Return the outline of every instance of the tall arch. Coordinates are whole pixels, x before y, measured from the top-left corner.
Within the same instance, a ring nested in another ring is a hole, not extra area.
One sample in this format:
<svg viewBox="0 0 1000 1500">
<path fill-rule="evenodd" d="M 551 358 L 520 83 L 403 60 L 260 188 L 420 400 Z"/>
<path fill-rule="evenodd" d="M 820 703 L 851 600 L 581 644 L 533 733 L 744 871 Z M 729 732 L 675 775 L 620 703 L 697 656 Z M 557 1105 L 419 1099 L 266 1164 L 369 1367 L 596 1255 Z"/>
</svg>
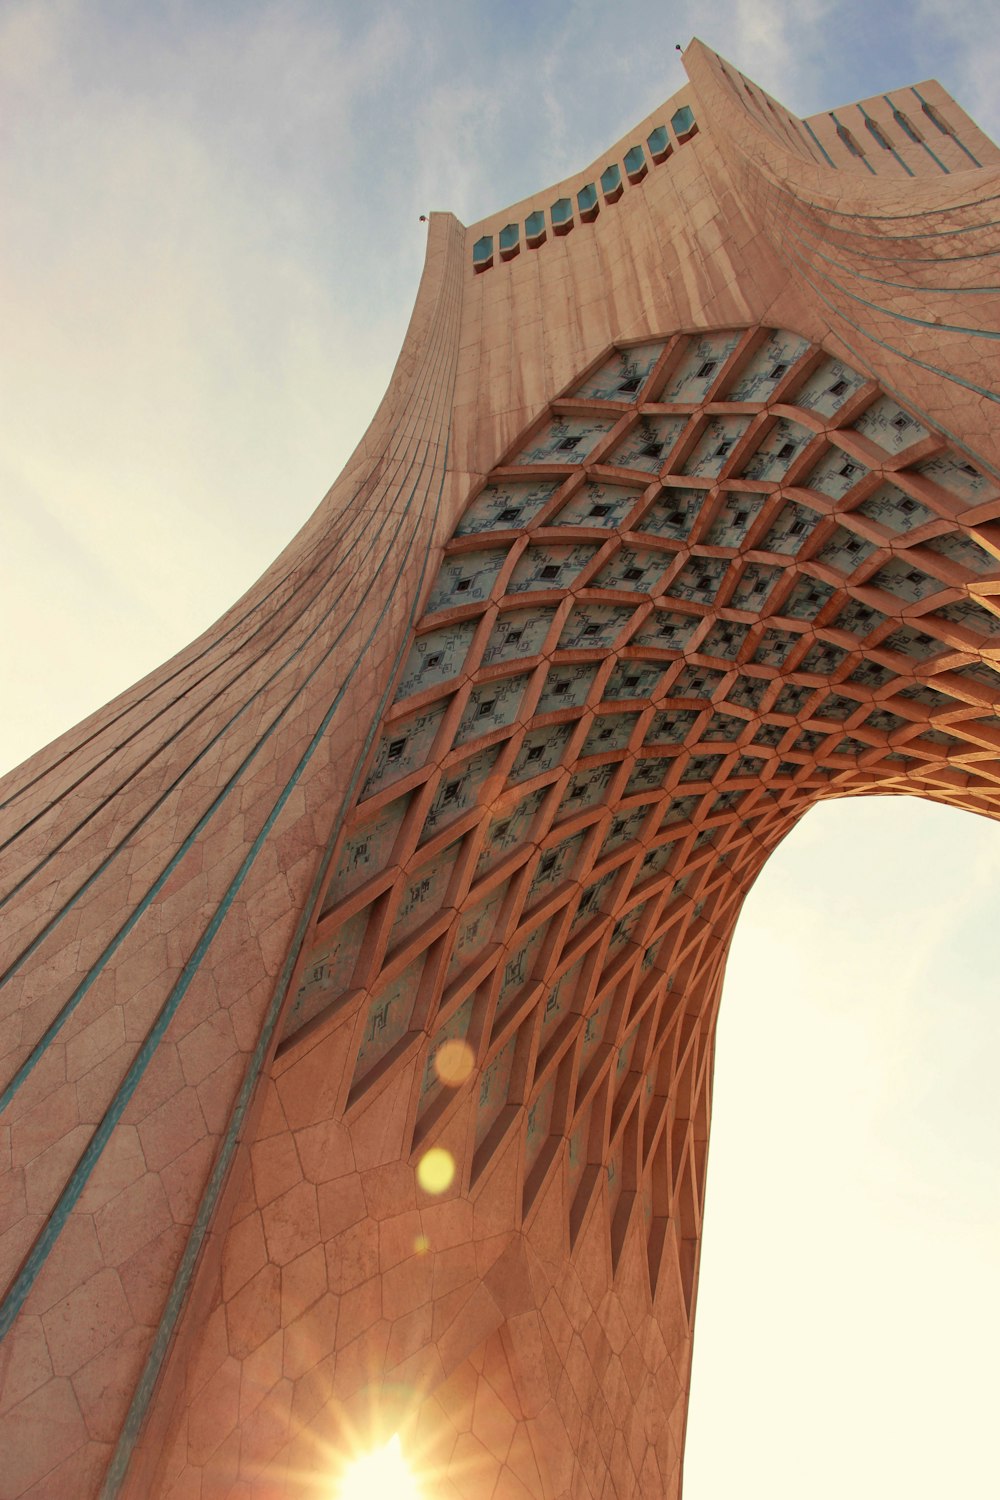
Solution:
<svg viewBox="0 0 1000 1500">
<path fill-rule="evenodd" d="M 669 1223 L 690 1309 L 707 1135 L 712 1030 L 726 949 L 744 895 L 771 848 L 817 799 L 876 791 L 917 793 L 996 815 L 998 735 L 993 660 L 1000 622 L 992 607 L 1000 485 L 853 368 L 786 329 L 697 331 L 609 351 L 518 438 L 465 508 L 424 604 L 321 901 L 277 1057 L 282 1068 L 350 1015 L 354 1056 L 336 1100 L 346 1118 L 415 1051 L 411 1148 L 417 1151 L 464 1111 L 463 1186 L 475 1185 L 512 1128 L 523 1135 L 520 1213 L 526 1216 L 548 1175 L 567 1174 L 570 1248 L 595 1194 L 605 1195 L 613 1266 L 633 1217 L 643 1220 L 654 1293 Z M 464 1042 L 477 1089 L 450 1085 L 433 1067 L 441 1046 Z"/>
<path fill-rule="evenodd" d="M 587 1493 L 597 1481 L 655 1489 L 677 1482 L 696 1292 L 717 1011 L 728 947 L 745 894 L 775 846 L 816 801 L 875 793 L 918 795 L 996 817 L 998 786 L 994 595 L 1000 484 L 843 359 L 789 330 L 760 327 L 683 332 L 605 351 L 514 442 L 467 500 L 405 644 L 389 704 L 335 843 L 273 1067 L 271 1129 L 230 1247 L 259 1222 L 262 1248 L 316 1194 L 316 1226 L 290 1236 L 295 1261 L 322 1244 L 338 1296 L 361 1301 L 379 1281 L 381 1318 L 344 1330 L 354 1358 L 383 1327 L 380 1361 L 408 1391 L 401 1422 L 426 1469 L 452 1493 Z M 356 1424 L 370 1434 L 373 1375 L 359 1366 L 329 1418 L 343 1445 Z M 412 1174 L 432 1148 L 450 1153 L 455 1180 L 414 1191 Z M 627 1390 L 642 1421 L 627 1458 L 610 1437 Z M 357 1161 L 371 1131 L 399 1166 L 388 1179 Z M 482 1417 L 502 1386 L 504 1419 Z M 229 1317 L 244 1288 L 212 1314 Z"/>
<path fill-rule="evenodd" d="M 0 1290 L 11 1496 L 274 1494 L 323 1482 L 339 1443 L 392 1419 L 426 1445 L 444 1495 L 559 1496 L 678 1493 L 710 1105 L 713 1027 L 727 945 L 744 893 L 774 845 L 816 799 L 874 791 L 916 793 L 995 815 L 1000 526 L 989 287 L 977 283 L 1000 155 L 936 85 L 920 85 L 942 139 L 898 136 L 880 101 L 799 122 L 696 42 L 685 55 L 692 83 L 576 176 L 467 229 L 446 213 L 431 216 L 425 272 L 395 375 L 372 425 L 316 514 L 246 597 L 177 658 L 5 778 L 0 806 L 4 1073 L 0 1109 L 11 1142 Z M 426 1188 L 417 1167 L 432 1147 L 455 1167 Z M 865 110 L 893 146 L 872 159 Z"/>
</svg>

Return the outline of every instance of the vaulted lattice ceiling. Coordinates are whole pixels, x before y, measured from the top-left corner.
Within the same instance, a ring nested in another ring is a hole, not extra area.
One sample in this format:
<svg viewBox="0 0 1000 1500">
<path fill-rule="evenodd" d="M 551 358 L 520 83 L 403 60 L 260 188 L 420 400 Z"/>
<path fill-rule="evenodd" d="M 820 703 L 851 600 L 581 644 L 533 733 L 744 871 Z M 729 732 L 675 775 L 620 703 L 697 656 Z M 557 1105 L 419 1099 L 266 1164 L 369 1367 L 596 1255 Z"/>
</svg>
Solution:
<svg viewBox="0 0 1000 1500">
<path fill-rule="evenodd" d="M 432 586 L 323 899 L 282 1046 L 295 1046 L 332 1018 L 354 1017 L 354 1067 L 343 1103 L 348 1111 L 417 1050 L 421 1055 L 411 1107 L 415 1151 L 460 1116 L 465 1122 L 464 1183 L 477 1182 L 512 1129 L 523 1135 L 521 1194 L 526 1215 L 549 1173 L 566 1172 L 569 1243 L 597 1195 L 604 1195 L 614 1262 L 633 1224 L 643 1225 L 653 1287 L 669 1243 L 690 1302 L 700 1224 L 714 1019 L 729 938 L 744 895 L 771 849 L 817 798 L 873 791 L 914 792 L 992 813 L 999 811 L 1000 485 L 857 371 L 791 332 L 760 329 L 686 334 L 610 352 L 528 431 L 470 500 Z M 460 1085 L 435 1063 L 446 1041 L 467 1043 L 472 1072 Z"/>
</svg>

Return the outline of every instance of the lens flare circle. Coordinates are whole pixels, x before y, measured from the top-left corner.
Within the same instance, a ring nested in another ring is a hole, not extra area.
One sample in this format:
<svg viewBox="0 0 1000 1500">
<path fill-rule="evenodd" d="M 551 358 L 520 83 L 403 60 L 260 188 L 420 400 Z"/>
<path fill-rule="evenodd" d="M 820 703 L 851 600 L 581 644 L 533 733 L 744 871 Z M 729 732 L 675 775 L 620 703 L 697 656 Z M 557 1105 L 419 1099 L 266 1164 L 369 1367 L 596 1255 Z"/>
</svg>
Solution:
<svg viewBox="0 0 1000 1500">
<path fill-rule="evenodd" d="M 471 1075 L 475 1062 L 475 1056 L 469 1044 L 461 1039 L 449 1039 L 441 1044 L 434 1056 L 434 1068 L 441 1082 L 450 1087 L 458 1087 Z"/>
<path fill-rule="evenodd" d="M 417 1167 L 417 1178 L 422 1189 L 427 1193 L 437 1195 L 447 1190 L 454 1180 L 456 1168 L 454 1159 L 450 1152 L 440 1147 L 433 1147 L 422 1156 Z"/>
</svg>

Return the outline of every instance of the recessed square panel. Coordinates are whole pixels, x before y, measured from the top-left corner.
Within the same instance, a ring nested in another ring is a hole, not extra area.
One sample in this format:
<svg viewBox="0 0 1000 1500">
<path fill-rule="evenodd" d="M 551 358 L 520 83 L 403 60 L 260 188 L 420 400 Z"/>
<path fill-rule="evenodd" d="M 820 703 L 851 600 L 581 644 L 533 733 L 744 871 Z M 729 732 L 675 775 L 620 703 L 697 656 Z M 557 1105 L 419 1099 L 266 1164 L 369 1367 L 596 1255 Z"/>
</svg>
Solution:
<svg viewBox="0 0 1000 1500">
<path fill-rule="evenodd" d="M 715 332 L 691 337 L 677 367 L 670 376 L 659 397 L 661 403 L 697 404 L 702 402 L 713 385 L 717 382 L 726 361 L 743 336 L 740 332 Z"/>
<path fill-rule="evenodd" d="M 399 892 L 389 942 L 390 949 L 395 947 L 431 917 L 437 915 L 442 908 L 458 852 L 458 845 L 454 844 L 445 851 L 404 877 Z"/>
<path fill-rule="evenodd" d="M 598 444 L 613 428 L 617 419 L 613 416 L 601 417 L 565 417 L 557 416 L 549 420 L 513 461 L 518 464 L 578 464 L 583 462 Z"/>
<path fill-rule="evenodd" d="M 701 616 L 683 614 L 677 611 L 655 609 L 644 621 L 632 639 L 634 645 L 671 651 L 683 651 L 702 624 Z"/>
<path fill-rule="evenodd" d="M 408 1033 L 416 1002 L 418 987 L 424 961 L 422 955 L 396 979 L 378 990 L 369 1001 L 365 1013 L 361 1041 L 357 1057 L 354 1078 L 355 1085 L 363 1081 Z"/>
<path fill-rule="evenodd" d="M 477 1147 L 481 1145 L 507 1102 L 514 1062 L 517 1035 L 511 1037 L 502 1049 L 484 1069 L 480 1077 L 478 1087 L 475 1141 Z"/>
<path fill-rule="evenodd" d="M 659 592 L 659 585 L 667 569 L 675 561 L 671 554 L 626 545 L 620 547 L 593 578 L 592 585 L 595 589 L 621 590 L 626 592 L 652 594 Z"/>
<path fill-rule="evenodd" d="M 544 795 L 542 790 L 535 790 L 521 801 L 496 814 L 489 822 L 481 847 L 475 873 L 477 879 L 497 864 L 502 858 L 520 845 L 530 834 Z"/>
<path fill-rule="evenodd" d="M 806 489 L 814 490 L 834 500 L 841 499 L 867 476 L 869 470 L 858 460 L 849 456 L 837 447 L 830 446 L 802 482 Z"/>
<path fill-rule="evenodd" d="M 557 489 L 558 483 L 551 481 L 526 482 L 505 481 L 487 485 L 466 510 L 457 530 L 457 536 L 494 530 L 503 531 L 523 528 L 543 509 Z"/>
<path fill-rule="evenodd" d="M 498 746 L 490 746 L 473 755 L 468 759 L 441 772 L 439 781 L 421 833 L 421 840 L 425 841 L 436 834 L 476 803 L 497 760 L 500 751 Z"/>
<path fill-rule="evenodd" d="M 560 724 L 543 728 L 529 730 L 523 739 L 509 773 L 509 781 L 513 784 L 551 770 L 561 762 L 565 749 L 574 728 L 574 724 Z"/>
<path fill-rule="evenodd" d="M 634 402 L 638 400 L 644 384 L 665 346 L 661 340 L 617 350 L 572 391 L 573 398 Z"/>
<path fill-rule="evenodd" d="M 785 503 L 768 533 L 759 545 L 765 551 L 793 555 L 798 553 L 821 519 L 821 515 L 797 502 L 790 501 Z"/>
<path fill-rule="evenodd" d="M 663 468 L 680 434 L 687 425 L 687 418 L 680 417 L 648 416 L 641 419 L 612 451 L 608 457 L 607 462 L 617 467 L 656 474 Z"/>
<path fill-rule="evenodd" d="M 651 700 L 660 694 L 664 677 L 664 669 L 661 665 L 632 660 L 624 660 L 617 663 L 605 686 L 603 696 L 605 700 L 627 700 L 634 699 Z"/>
<path fill-rule="evenodd" d="M 511 724 L 517 716 L 521 701 L 529 679 L 526 675 L 492 680 L 473 689 L 468 699 L 453 742 L 458 745 Z"/>
<path fill-rule="evenodd" d="M 597 549 L 591 545 L 564 546 L 538 543 L 531 546 L 523 553 L 516 566 L 508 588 L 509 593 L 537 592 L 570 588 L 580 573 L 594 557 Z"/>
<path fill-rule="evenodd" d="M 941 591 L 945 586 L 941 581 L 927 574 L 903 557 L 896 556 L 881 567 L 868 581 L 869 587 L 881 589 L 908 603 L 914 603 Z"/>
<path fill-rule="evenodd" d="M 822 416 L 832 417 L 865 385 L 867 377 L 855 371 L 838 359 L 827 357 L 795 392 L 791 399 L 797 405 L 816 412 Z"/>
<path fill-rule="evenodd" d="M 932 458 L 915 464 L 913 472 L 932 482 L 948 494 L 960 499 L 970 506 L 983 503 L 1000 496 L 1000 483 L 959 452 L 950 449 Z"/>
<path fill-rule="evenodd" d="M 573 814 L 603 801 L 608 787 L 618 768 L 617 763 L 606 763 L 601 765 L 589 767 L 575 772 L 571 778 L 560 807 L 560 817 Z"/>
<path fill-rule="evenodd" d="M 936 513 L 890 482 L 886 482 L 873 492 L 858 508 L 859 513 L 895 532 L 907 532 L 937 519 Z"/>
<path fill-rule="evenodd" d="M 430 614 L 446 608 L 452 608 L 485 601 L 490 596 L 498 574 L 508 557 L 505 551 L 458 553 L 444 560 L 426 606 L 426 612 Z"/>
<path fill-rule="evenodd" d="M 638 718 L 638 714 L 626 714 L 605 713 L 596 715 L 579 752 L 583 757 L 623 749 L 628 743 Z"/>
<path fill-rule="evenodd" d="M 294 1002 L 285 1016 L 282 1028 L 283 1039 L 294 1035 L 309 1022 L 333 1006 L 349 988 L 368 925 L 370 910 L 366 907 L 336 929 L 310 952 Z"/>
<path fill-rule="evenodd" d="M 694 448 L 684 463 L 682 472 L 687 475 L 709 478 L 717 476 L 730 461 L 738 443 L 749 425 L 749 418 L 712 416 L 705 424 Z"/>
<path fill-rule="evenodd" d="M 670 597 L 692 601 L 703 605 L 712 603 L 731 566 L 728 559 L 705 556 L 696 556 L 691 558 L 682 570 L 671 582 L 669 588 Z"/>
<path fill-rule="evenodd" d="M 323 904 L 323 910 L 327 910 L 362 885 L 385 867 L 389 860 L 409 802 L 408 796 L 397 799 L 381 809 L 371 818 L 349 832 L 344 841 Z"/>
<path fill-rule="evenodd" d="M 425 764 L 444 716 L 446 703 L 435 703 L 427 711 L 404 720 L 396 721 L 385 730 L 379 742 L 374 762 L 363 787 L 362 798 L 369 796 L 389 785 L 404 778 Z"/>
<path fill-rule="evenodd" d="M 396 702 L 452 679 L 462 670 L 475 628 L 475 621 L 464 621 L 424 633 L 415 639 L 396 693 Z"/>
<path fill-rule="evenodd" d="M 832 533 L 822 548 L 815 554 L 816 560 L 845 575 L 852 575 L 877 549 L 875 544 L 846 527 L 838 526 Z"/>
<path fill-rule="evenodd" d="M 585 650 L 599 648 L 606 649 L 616 641 L 633 617 L 632 607 L 586 603 L 576 603 L 568 617 L 559 641 L 559 650 Z"/>
<path fill-rule="evenodd" d="M 581 706 L 585 702 L 597 672 L 596 664 L 577 664 L 559 663 L 549 668 L 536 708 L 537 715 Z"/>
<path fill-rule="evenodd" d="M 642 494 L 641 489 L 594 481 L 587 481 L 575 491 L 573 495 L 552 519 L 550 524 L 558 526 L 598 527 L 609 530 L 622 524 L 638 503 Z"/>
<path fill-rule="evenodd" d="M 709 491 L 695 488 L 665 487 L 655 502 L 637 524 L 637 530 L 679 541 L 688 537 L 708 496 Z"/>
<path fill-rule="evenodd" d="M 765 402 L 809 347 L 808 340 L 784 330 L 772 330 L 766 341 L 752 356 L 739 373 L 722 392 L 722 400 L 742 402 Z"/>
<path fill-rule="evenodd" d="M 703 535 L 703 541 L 709 545 L 733 548 L 740 547 L 760 514 L 766 499 L 762 494 L 748 491 L 726 490 L 722 496 L 722 503 L 716 511 L 710 527 Z"/>
<path fill-rule="evenodd" d="M 742 467 L 742 475 L 747 479 L 778 481 L 783 478 L 814 435 L 809 429 L 786 418 L 781 418 L 774 425 Z"/>
<path fill-rule="evenodd" d="M 880 396 L 854 423 L 853 428 L 890 454 L 895 455 L 914 445 L 928 436 L 928 429 L 915 417 L 900 406 L 891 396 Z"/>
<path fill-rule="evenodd" d="M 542 649 L 555 616 L 555 608 L 542 607 L 533 609 L 505 610 L 498 615 L 482 658 L 483 664 L 488 665 L 537 655 Z"/>
</svg>

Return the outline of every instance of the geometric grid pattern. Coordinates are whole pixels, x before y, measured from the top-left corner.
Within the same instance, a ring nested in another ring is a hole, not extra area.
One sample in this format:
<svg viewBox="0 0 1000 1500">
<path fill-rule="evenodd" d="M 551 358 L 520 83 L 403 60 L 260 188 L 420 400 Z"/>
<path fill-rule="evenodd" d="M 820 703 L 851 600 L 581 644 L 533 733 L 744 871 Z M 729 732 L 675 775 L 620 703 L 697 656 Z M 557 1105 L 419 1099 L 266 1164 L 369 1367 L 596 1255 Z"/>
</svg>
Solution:
<svg viewBox="0 0 1000 1500">
<path fill-rule="evenodd" d="M 915 793 L 994 815 L 999 814 L 1000 485 L 861 374 L 792 332 L 757 329 L 684 334 L 611 350 L 544 413 L 473 496 L 444 554 L 334 864 L 285 1029 L 285 1048 L 332 1014 L 353 1013 L 356 1062 L 341 1102 L 346 1116 L 397 1063 L 420 1050 L 413 1148 L 419 1154 L 464 1104 L 469 1124 L 464 1187 L 475 1183 L 513 1129 L 522 1135 L 524 1216 L 552 1172 L 566 1173 L 569 1248 L 595 1196 L 604 1194 L 613 1266 L 637 1215 L 644 1229 L 653 1292 L 666 1254 L 674 1254 L 691 1314 L 703 1198 L 714 1021 L 729 940 L 744 896 L 772 848 L 817 798 L 877 791 Z M 476 1064 L 464 1085 L 451 1088 L 433 1066 L 441 1046 L 461 1039 Z"/>
</svg>

